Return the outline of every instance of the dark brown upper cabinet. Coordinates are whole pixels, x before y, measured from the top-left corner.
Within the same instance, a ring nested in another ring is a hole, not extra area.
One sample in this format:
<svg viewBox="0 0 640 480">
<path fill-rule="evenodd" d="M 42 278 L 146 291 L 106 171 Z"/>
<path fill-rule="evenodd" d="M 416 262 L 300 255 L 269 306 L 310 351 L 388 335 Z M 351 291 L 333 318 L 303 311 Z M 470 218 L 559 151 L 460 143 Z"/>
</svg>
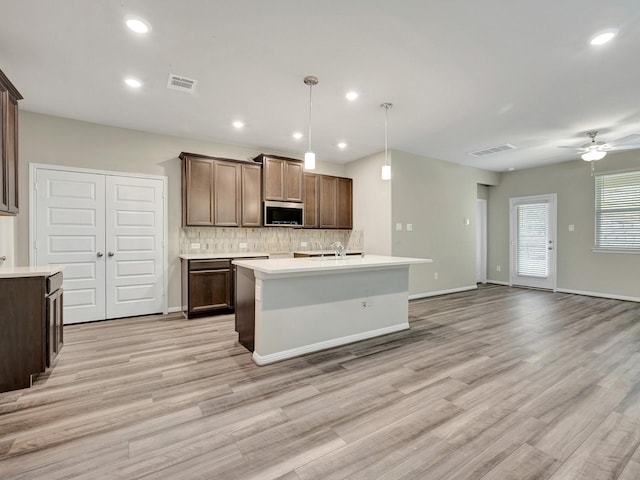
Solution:
<svg viewBox="0 0 640 480">
<path fill-rule="evenodd" d="M 229 227 L 248 226 L 253 227 L 261 225 L 261 165 L 236 160 L 226 159 L 182 152 L 180 156 L 182 163 L 183 226 L 220 226 Z"/>
<path fill-rule="evenodd" d="M 261 191 L 262 181 L 262 166 L 253 164 L 241 164 L 242 173 L 241 204 L 242 212 L 241 219 L 243 227 L 260 227 L 262 224 L 262 212 L 261 203 L 262 195 Z"/>
<path fill-rule="evenodd" d="M 0 70 L 0 214 L 16 215 L 19 211 L 18 192 L 18 177 L 19 173 L 18 162 L 18 101 L 23 98 L 6 76 Z"/>
<path fill-rule="evenodd" d="M 263 169 L 263 199 L 270 201 L 303 202 L 303 162 L 298 160 L 261 154 L 253 160 L 262 163 Z"/>
<path fill-rule="evenodd" d="M 320 175 L 309 173 L 304 173 L 303 178 L 303 191 L 304 213 L 304 228 L 319 228 L 319 187 Z"/>
<path fill-rule="evenodd" d="M 304 173 L 304 190 L 305 228 L 342 229 L 353 229 L 352 219 L 353 215 L 352 198 L 352 179 L 341 177 Z"/>
</svg>

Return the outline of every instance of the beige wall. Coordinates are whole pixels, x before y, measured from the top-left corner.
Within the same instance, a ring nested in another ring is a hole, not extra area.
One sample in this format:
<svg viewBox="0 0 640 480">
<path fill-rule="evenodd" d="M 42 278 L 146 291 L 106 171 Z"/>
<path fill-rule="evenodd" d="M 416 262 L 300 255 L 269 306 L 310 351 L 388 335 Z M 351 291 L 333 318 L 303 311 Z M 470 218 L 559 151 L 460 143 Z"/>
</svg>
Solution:
<svg viewBox="0 0 640 480">
<path fill-rule="evenodd" d="M 488 200 L 489 190 L 489 186 L 481 184 L 477 184 L 477 199 L 479 199 Z"/>
<path fill-rule="evenodd" d="M 421 294 L 474 286 L 476 282 L 476 243 L 475 228 L 477 184 L 496 184 L 499 179 L 499 174 L 394 150 L 392 168 L 392 255 L 399 256 L 430 258 L 434 260 L 432 264 L 412 266 L 410 270 L 410 294 Z M 395 230 L 396 223 L 402 223 L 402 231 Z M 407 231 L 406 225 L 412 223 L 413 231 Z M 469 219 L 469 225 L 465 225 L 465 219 Z M 437 271 L 438 279 L 433 278 Z"/>
<path fill-rule="evenodd" d="M 391 182 L 381 180 L 380 175 L 381 169 L 385 161 L 383 152 L 348 163 L 345 168 L 345 175 L 353 179 L 353 224 L 354 230 L 361 230 L 365 232 L 364 239 L 364 249 L 366 253 L 382 255 L 391 255 Z"/>
<path fill-rule="evenodd" d="M 558 233 L 557 256 L 557 288 L 577 291 L 640 298 L 640 255 L 593 253 L 595 192 L 594 179 L 590 174 L 589 164 L 581 160 L 502 174 L 500 186 L 490 187 L 488 206 L 488 279 L 509 282 L 509 198 L 530 195 L 557 193 L 557 227 Z M 596 170 L 601 172 L 640 168 L 640 155 L 637 151 L 611 153 L 604 159 L 595 164 Z M 575 231 L 569 232 L 568 225 L 575 225 Z M 501 272 L 496 271 L 497 264 L 503 268 Z"/>
<path fill-rule="evenodd" d="M 20 162 L 20 213 L 16 218 L 17 258 L 16 265 L 27 265 L 28 261 L 29 163 L 49 164 L 113 171 L 168 176 L 169 288 L 169 308 L 180 306 L 179 237 L 181 222 L 181 179 L 180 162 L 177 156 L 183 151 L 227 158 L 249 160 L 261 152 L 255 149 L 155 134 L 21 111 L 19 128 Z M 319 162 L 315 172 L 336 175 L 344 175 L 343 165 Z M 279 152 L 267 151 L 274 154 Z"/>
</svg>

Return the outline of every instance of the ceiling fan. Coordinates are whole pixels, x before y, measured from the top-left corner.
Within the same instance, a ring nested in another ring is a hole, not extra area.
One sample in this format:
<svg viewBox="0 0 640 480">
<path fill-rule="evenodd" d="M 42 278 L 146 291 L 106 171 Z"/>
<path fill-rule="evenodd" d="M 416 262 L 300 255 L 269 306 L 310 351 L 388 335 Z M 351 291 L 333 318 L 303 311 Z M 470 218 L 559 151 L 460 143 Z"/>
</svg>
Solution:
<svg viewBox="0 0 640 480">
<path fill-rule="evenodd" d="M 583 160 L 590 162 L 600 160 L 605 157 L 609 151 L 640 149 L 640 134 L 633 134 L 619 139 L 611 143 L 607 143 L 600 141 L 596 141 L 596 136 L 598 135 L 598 131 L 591 131 L 586 133 L 591 140 L 592 141 L 579 147 L 567 146 L 561 146 L 558 148 L 569 148 L 577 150 Z"/>
</svg>

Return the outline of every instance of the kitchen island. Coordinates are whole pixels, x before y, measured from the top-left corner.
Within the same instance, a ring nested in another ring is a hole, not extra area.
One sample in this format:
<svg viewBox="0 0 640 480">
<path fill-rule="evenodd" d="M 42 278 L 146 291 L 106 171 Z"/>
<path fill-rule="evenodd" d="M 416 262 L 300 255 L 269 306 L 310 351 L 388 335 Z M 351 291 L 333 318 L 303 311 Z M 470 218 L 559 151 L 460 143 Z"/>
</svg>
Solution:
<svg viewBox="0 0 640 480">
<path fill-rule="evenodd" d="M 233 260 L 236 267 L 236 328 L 240 343 L 253 352 L 252 359 L 259 366 L 312 352 L 408 329 L 408 290 L 409 268 L 411 264 L 432 263 L 429 259 L 367 255 L 341 259 L 305 258 L 257 260 Z"/>
</svg>

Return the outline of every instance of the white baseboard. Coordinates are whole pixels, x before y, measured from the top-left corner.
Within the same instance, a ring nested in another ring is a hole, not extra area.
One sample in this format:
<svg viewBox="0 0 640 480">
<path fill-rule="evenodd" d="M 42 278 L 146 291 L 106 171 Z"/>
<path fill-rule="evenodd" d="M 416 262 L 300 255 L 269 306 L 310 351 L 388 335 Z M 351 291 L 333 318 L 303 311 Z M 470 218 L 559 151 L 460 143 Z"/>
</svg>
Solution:
<svg viewBox="0 0 640 480">
<path fill-rule="evenodd" d="M 584 291 L 568 289 L 560 288 L 556 288 L 555 292 L 564 293 L 582 295 L 596 297 L 627 301 L 640 302 L 640 297 L 635 297 L 595 292 Z"/>
<path fill-rule="evenodd" d="M 492 280 L 488 279 L 486 283 L 500 285 L 506 286 L 510 286 L 512 285 L 508 282 L 500 281 L 496 280 Z"/>
<path fill-rule="evenodd" d="M 271 354 L 261 355 L 254 351 L 252 357 L 253 361 L 258 365 L 261 366 L 310 353 L 335 347 L 371 338 L 396 332 L 409 329 L 409 322 L 403 323 L 375 330 L 360 333 L 303 346 Z"/>
<path fill-rule="evenodd" d="M 180 312 L 182 311 L 182 307 L 178 306 L 176 307 L 169 307 L 168 309 L 168 313 L 175 313 Z"/>
<path fill-rule="evenodd" d="M 459 287 L 451 289 L 429 292 L 422 293 L 409 295 L 409 300 L 413 300 L 418 299 L 430 297 L 442 295 L 467 291 L 477 289 L 477 285 L 473 285 L 471 286 Z"/>
</svg>

